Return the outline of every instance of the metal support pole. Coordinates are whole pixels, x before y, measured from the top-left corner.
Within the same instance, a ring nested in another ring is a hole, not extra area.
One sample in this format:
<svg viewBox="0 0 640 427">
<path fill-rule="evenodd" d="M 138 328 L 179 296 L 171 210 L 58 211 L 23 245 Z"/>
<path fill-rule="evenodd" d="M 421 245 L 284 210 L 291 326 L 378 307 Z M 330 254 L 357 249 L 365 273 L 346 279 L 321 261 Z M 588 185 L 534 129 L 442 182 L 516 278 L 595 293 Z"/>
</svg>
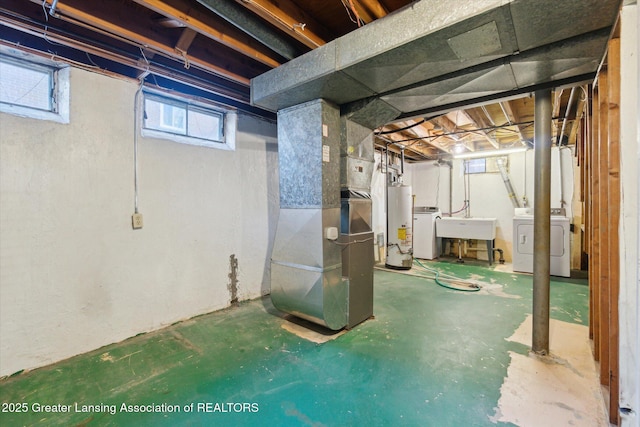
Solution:
<svg viewBox="0 0 640 427">
<path fill-rule="evenodd" d="M 550 209 L 551 145 L 552 113 L 551 98 L 551 89 L 535 91 L 534 158 L 534 240 L 533 271 L 533 314 L 532 351 L 539 354 L 544 355 L 549 354 L 550 278 Z"/>
</svg>

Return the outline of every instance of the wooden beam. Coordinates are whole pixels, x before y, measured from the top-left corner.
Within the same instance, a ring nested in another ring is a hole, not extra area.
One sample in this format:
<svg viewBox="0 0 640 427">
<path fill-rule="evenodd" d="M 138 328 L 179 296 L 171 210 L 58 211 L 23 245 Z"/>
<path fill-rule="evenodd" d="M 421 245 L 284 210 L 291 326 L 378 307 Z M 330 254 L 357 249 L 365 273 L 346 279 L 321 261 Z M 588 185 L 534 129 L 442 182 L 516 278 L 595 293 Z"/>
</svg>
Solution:
<svg viewBox="0 0 640 427">
<path fill-rule="evenodd" d="M 233 27 L 221 20 L 193 9 L 193 6 L 181 0 L 174 0 L 170 2 L 162 0 L 133 0 L 134 2 L 144 6 L 160 14 L 177 21 L 183 24 L 187 27 L 242 54 L 258 61 L 273 68 L 277 67 L 282 64 L 264 52 L 251 45 L 251 41 Z"/>
<path fill-rule="evenodd" d="M 394 143 L 403 137 L 399 134 L 390 134 L 383 137 L 378 136 L 374 137 L 376 141 L 383 141 L 380 145 L 388 147 L 389 151 L 400 153 L 404 149 L 406 154 L 416 158 L 425 160 L 437 158 L 438 156 L 437 152 L 434 152 L 432 147 L 426 148 L 419 144 L 413 144 L 410 142 L 402 142 Z M 410 153 L 414 153 L 414 155 L 408 154 Z"/>
<path fill-rule="evenodd" d="M 598 241 L 593 243 L 599 246 L 598 266 L 599 282 L 599 295 L 600 341 L 599 355 L 600 367 L 600 383 L 609 387 L 609 312 L 610 308 L 609 293 L 609 259 L 608 218 L 608 194 L 609 190 L 608 181 L 608 132 L 609 128 L 608 117 L 608 73 L 605 69 L 598 76 L 599 91 L 598 92 L 599 114 L 598 156 L 599 196 L 598 206 L 600 223 L 598 229 Z"/>
<path fill-rule="evenodd" d="M 370 12 L 376 19 L 380 19 L 388 14 L 388 10 L 377 0 L 359 0 L 357 1 Z"/>
<path fill-rule="evenodd" d="M 412 137 L 422 138 L 425 143 L 437 149 L 446 154 L 450 154 L 448 148 L 442 144 L 437 142 L 436 141 L 431 134 L 431 130 L 433 130 L 433 124 L 427 122 L 417 125 L 418 122 L 412 119 L 404 122 L 405 125 L 416 125 L 404 132 Z"/>
<path fill-rule="evenodd" d="M 97 13 L 90 13 L 65 3 L 58 3 L 56 7 L 56 13 L 73 19 L 89 25 L 101 30 L 130 41 L 138 45 L 155 50 L 175 60 L 183 62 L 187 65 L 187 60 L 190 65 L 195 65 L 203 69 L 244 85 L 249 85 L 250 79 L 231 70 L 191 55 L 187 56 L 175 51 L 174 44 L 165 43 L 158 41 L 158 38 L 143 34 L 138 30 L 128 28 L 119 23 L 108 21 L 99 17 Z M 54 0 L 44 0 L 49 4 Z M 90 5 L 94 6 L 97 4 L 92 2 Z"/>
<path fill-rule="evenodd" d="M 578 130 L 579 129 L 581 120 L 584 113 L 585 108 L 587 100 L 587 96 L 585 93 L 584 87 L 581 87 L 580 91 L 581 95 L 577 103 L 576 112 L 576 116 L 570 128 L 568 139 L 568 144 L 570 145 L 576 143 Z"/>
<path fill-rule="evenodd" d="M 177 43 L 176 44 L 175 49 L 181 52 L 186 53 L 191 45 L 197 34 L 197 32 L 190 28 L 184 28 Z"/>
<path fill-rule="evenodd" d="M 398 143 L 395 145 L 406 147 L 410 149 L 430 158 L 437 157 L 438 153 L 436 150 L 435 154 L 433 150 L 439 148 L 427 140 L 421 140 L 419 139 L 407 141 L 407 139 L 415 138 L 416 134 L 407 131 L 401 131 L 384 135 L 384 138 Z M 399 124 L 392 124 L 385 127 L 384 129 L 391 130 L 396 130 L 404 127 Z M 426 146 L 427 148 L 422 148 Z"/>
<path fill-rule="evenodd" d="M 562 89 L 558 89 L 560 90 L 554 91 L 554 96 L 552 112 L 552 117 L 555 118 L 559 116 L 560 112 L 562 95 L 564 90 Z"/>
<path fill-rule="evenodd" d="M 311 18 L 304 13 L 297 5 L 289 0 L 278 0 L 278 6 L 267 0 L 236 0 L 236 2 L 250 10 L 308 47 L 314 49 L 325 44 L 325 40 L 310 28 L 310 24 Z"/>
<path fill-rule="evenodd" d="M 587 255 L 587 265 L 588 277 L 592 277 L 591 269 L 593 268 L 592 263 L 591 237 L 592 233 L 591 219 L 593 214 L 592 203 L 592 148 L 593 142 L 591 129 L 588 124 L 592 122 L 592 115 L 588 114 L 589 120 L 585 121 L 584 128 L 585 136 L 584 149 L 584 165 L 583 163 L 584 177 L 583 179 L 585 192 L 584 201 L 584 239 L 585 251 Z M 593 341 L 595 340 L 594 331 L 594 294 L 593 285 L 589 279 L 589 338 Z M 591 100 L 587 105 L 591 106 Z M 593 93 L 590 88 L 589 93 Z"/>
<path fill-rule="evenodd" d="M 608 76 L 608 181 L 608 224 L 607 233 L 609 237 L 609 296 L 609 358 L 609 422 L 618 425 L 619 403 L 619 317 L 618 313 L 620 261 L 619 244 L 619 232 L 621 191 L 620 174 L 620 38 L 614 38 L 609 43 L 607 58 Z"/>
<path fill-rule="evenodd" d="M 346 0 L 347 5 L 352 2 L 354 8 L 356 9 L 357 15 L 363 22 L 367 24 L 374 21 L 376 17 L 370 13 L 370 12 L 367 8 L 363 6 L 363 2 L 356 0 Z"/>
<path fill-rule="evenodd" d="M 514 127 L 518 135 L 520 141 L 523 146 L 527 146 L 526 140 L 522 132 L 520 125 L 516 124 L 521 121 L 517 114 L 514 111 L 511 104 L 511 101 L 507 100 L 508 101 L 504 101 L 498 102 L 505 115 L 506 121 L 511 124 L 516 123 L 513 127 Z"/>
<path fill-rule="evenodd" d="M 470 121 L 474 122 L 478 128 L 485 128 L 490 127 L 486 120 L 477 108 L 471 108 L 473 109 L 464 110 L 463 113 L 468 117 Z M 486 130 L 482 131 L 479 131 L 484 138 L 496 149 L 500 149 L 500 144 L 496 140 L 490 136 Z"/>
<path fill-rule="evenodd" d="M 46 34 L 47 40 L 65 46 L 71 47 L 108 60 L 117 62 L 141 71 L 149 71 L 156 75 L 179 81 L 195 87 L 201 88 L 207 91 L 221 95 L 227 96 L 248 104 L 250 103 L 250 98 L 247 90 L 247 94 L 239 93 L 238 91 L 212 83 L 205 84 L 202 80 L 191 78 L 185 74 L 178 74 L 176 71 L 169 68 L 153 64 L 149 65 L 144 62 L 103 50 L 99 48 L 72 40 L 58 34 L 49 28 Z M 2 45 L 27 51 L 34 55 L 48 59 L 53 59 L 71 64 L 81 68 L 87 65 L 77 63 L 67 58 L 54 56 L 50 53 L 44 53 L 40 51 L 0 40 L 0 45 Z M 4 17 L 0 17 L 3 24 L 16 29 L 39 37 L 43 37 L 43 30 L 39 30 L 31 27 L 27 28 L 22 24 L 16 24 L 5 20 Z M 127 80 L 131 80 L 120 74 L 103 69 L 96 69 L 91 66 L 92 71 L 112 77 Z"/>
<path fill-rule="evenodd" d="M 590 195 L 591 201 L 589 234 L 590 232 L 589 267 L 590 307 L 590 325 L 593 331 L 593 343 L 594 359 L 599 362 L 600 354 L 600 292 L 599 259 L 600 255 L 599 242 L 600 229 L 599 190 L 599 153 L 598 148 L 600 107 L 598 102 L 600 86 L 599 85 L 593 89 L 592 114 L 592 129 L 590 141 L 590 150 L 591 158 L 589 163 L 590 181 Z"/>
<path fill-rule="evenodd" d="M 464 131 L 464 129 L 458 128 L 456 123 L 455 123 L 445 116 L 441 116 L 431 120 L 432 123 L 435 123 L 442 127 L 446 133 L 451 133 L 455 132 Z M 475 152 L 475 147 L 472 142 L 466 141 L 469 134 L 452 134 L 450 135 L 444 135 L 442 136 L 451 139 L 455 143 L 459 143 L 463 144 L 468 151 Z"/>
</svg>

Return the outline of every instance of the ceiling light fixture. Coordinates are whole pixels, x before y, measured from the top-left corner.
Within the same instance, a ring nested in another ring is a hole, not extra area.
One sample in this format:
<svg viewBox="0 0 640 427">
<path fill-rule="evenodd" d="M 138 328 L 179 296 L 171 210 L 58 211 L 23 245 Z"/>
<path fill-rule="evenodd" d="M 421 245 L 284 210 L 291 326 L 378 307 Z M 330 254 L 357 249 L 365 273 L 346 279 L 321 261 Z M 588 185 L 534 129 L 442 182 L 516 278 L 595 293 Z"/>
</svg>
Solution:
<svg viewBox="0 0 640 427">
<path fill-rule="evenodd" d="M 455 154 L 452 158 L 456 159 L 482 158 L 512 154 L 526 151 L 527 147 L 518 147 L 516 148 L 503 149 L 495 150 L 479 151 L 475 152 L 459 154 Z"/>
<path fill-rule="evenodd" d="M 453 149 L 454 154 L 462 154 L 465 150 L 465 148 L 463 144 L 456 144 Z"/>
</svg>

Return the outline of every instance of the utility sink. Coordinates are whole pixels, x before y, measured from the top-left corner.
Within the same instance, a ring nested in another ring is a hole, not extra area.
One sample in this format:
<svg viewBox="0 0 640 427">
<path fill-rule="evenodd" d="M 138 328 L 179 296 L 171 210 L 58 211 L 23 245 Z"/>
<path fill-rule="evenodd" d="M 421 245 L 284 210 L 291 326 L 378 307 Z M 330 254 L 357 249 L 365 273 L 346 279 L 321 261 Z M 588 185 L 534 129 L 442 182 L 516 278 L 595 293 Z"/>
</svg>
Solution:
<svg viewBox="0 0 640 427">
<path fill-rule="evenodd" d="M 497 220 L 496 218 L 467 218 L 445 217 L 436 220 L 436 233 L 437 237 L 446 238 L 470 239 L 483 240 L 495 240 Z"/>
</svg>

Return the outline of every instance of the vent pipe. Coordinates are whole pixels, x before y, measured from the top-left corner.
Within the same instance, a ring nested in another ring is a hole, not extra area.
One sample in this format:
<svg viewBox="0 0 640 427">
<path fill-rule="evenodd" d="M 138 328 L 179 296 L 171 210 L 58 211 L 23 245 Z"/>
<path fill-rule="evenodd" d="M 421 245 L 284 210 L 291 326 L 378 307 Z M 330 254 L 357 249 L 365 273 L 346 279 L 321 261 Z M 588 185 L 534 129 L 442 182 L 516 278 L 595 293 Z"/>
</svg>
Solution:
<svg viewBox="0 0 640 427">
<path fill-rule="evenodd" d="M 502 158 L 497 158 L 497 165 L 508 193 L 508 195 L 515 209 L 516 208 L 520 208 L 522 207 L 513 187 Z"/>
</svg>

